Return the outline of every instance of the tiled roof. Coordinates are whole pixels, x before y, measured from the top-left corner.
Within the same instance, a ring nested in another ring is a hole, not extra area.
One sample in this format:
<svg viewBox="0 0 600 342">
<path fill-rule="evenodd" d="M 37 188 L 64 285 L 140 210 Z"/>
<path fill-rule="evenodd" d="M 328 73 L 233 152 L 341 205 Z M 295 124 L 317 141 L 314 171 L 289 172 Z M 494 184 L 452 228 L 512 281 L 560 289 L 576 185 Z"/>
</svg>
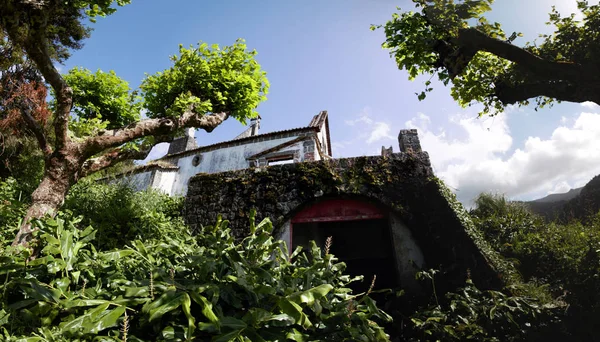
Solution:
<svg viewBox="0 0 600 342">
<path fill-rule="evenodd" d="M 157 160 L 163 160 L 177 157 L 181 157 L 200 152 L 204 152 L 232 146 L 237 146 L 265 140 L 271 140 L 280 137 L 284 137 L 293 133 L 312 132 L 319 130 L 315 127 L 302 127 L 300 128 L 296 128 L 255 135 L 253 136 L 231 140 L 201 147 L 194 149 L 165 156 Z"/>
<path fill-rule="evenodd" d="M 125 176 L 136 174 L 148 171 L 158 170 L 163 171 L 176 171 L 180 168 L 178 166 L 164 162 L 157 163 L 153 162 L 152 163 L 135 167 L 126 171 L 104 177 L 98 179 L 98 181 L 101 181 L 113 178 L 119 178 Z"/>
</svg>

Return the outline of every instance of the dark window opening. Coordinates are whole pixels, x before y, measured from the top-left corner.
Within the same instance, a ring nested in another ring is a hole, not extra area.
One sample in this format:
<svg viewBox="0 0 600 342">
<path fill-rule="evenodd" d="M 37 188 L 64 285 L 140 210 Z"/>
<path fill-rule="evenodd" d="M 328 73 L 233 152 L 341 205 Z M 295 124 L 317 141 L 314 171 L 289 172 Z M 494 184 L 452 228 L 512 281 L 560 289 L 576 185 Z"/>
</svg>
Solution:
<svg viewBox="0 0 600 342">
<path fill-rule="evenodd" d="M 298 246 L 309 247 L 309 240 L 314 240 L 323 251 L 327 237 L 332 236 L 332 244 L 330 253 L 335 255 L 339 260 L 345 262 L 347 266 L 345 273 L 353 276 L 364 275 L 363 282 L 355 282 L 349 285 L 356 294 L 368 290 L 374 275 L 377 275 L 374 290 L 397 287 L 396 269 L 391 239 L 388 218 L 382 219 L 371 219 L 346 221 L 294 223 L 292 227 L 292 242 L 294 249 Z"/>
</svg>

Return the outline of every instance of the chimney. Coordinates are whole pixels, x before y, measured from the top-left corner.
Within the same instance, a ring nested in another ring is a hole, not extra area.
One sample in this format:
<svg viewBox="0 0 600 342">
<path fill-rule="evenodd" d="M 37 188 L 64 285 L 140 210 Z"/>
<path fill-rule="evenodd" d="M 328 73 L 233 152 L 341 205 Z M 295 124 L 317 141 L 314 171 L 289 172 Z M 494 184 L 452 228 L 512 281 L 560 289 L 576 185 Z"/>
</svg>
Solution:
<svg viewBox="0 0 600 342">
<path fill-rule="evenodd" d="M 259 114 L 256 118 L 251 119 L 250 124 L 251 131 L 250 132 L 250 136 L 254 136 L 259 134 L 260 122 L 261 118 Z"/>
<path fill-rule="evenodd" d="M 416 129 L 404 129 L 400 131 L 398 138 L 400 151 L 401 152 L 410 152 L 408 151 L 417 152 L 422 152 L 419 139 L 418 134 Z"/>
<path fill-rule="evenodd" d="M 182 137 L 175 138 L 170 144 L 167 155 L 169 155 L 189 150 L 197 148 L 197 145 L 194 136 L 195 128 L 186 128 Z"/>
</svg>

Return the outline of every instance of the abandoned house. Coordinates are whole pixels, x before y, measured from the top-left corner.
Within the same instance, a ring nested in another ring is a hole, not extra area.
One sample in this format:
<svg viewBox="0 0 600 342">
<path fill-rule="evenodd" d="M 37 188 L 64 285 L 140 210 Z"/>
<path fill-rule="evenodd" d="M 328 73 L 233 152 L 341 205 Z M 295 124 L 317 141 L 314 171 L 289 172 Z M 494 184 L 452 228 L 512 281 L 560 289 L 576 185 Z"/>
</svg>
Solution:
<svg viewBox="0 0 600 342">
<path fill-rule="evenodd" d="M 192 176 L 202 173 L 213 173 L 280 164 L 327 159 L 331 159 L 331 149 L 327 111 L 323 111 L 313 117 L 308 126 L 263 134 L 259 134 L 260 122 L 260 117 L 251 121 L 247 129 L 232 140 L 206 146 L 198 147 L 195 140 L 193 128 L 188 129 L 185 135 L 176 139 L 170 143 L 167 155 L 144 166 L 138 167 L 122 175 L 120 179 L 124 180 L 137 190 L 152 188 L 158 189 L 170 195 L 183 195 L 187 193 L 188 181 Z"/>
<path fill-rule="evenodd" d="M 332 253 L 347 264 L 347 272 L 352 275 L 365 275 L 365 281 L 356 288 L 361 291 L 369 287 L 373 275 L 377 275 L 376 288 L 401 287 L 418 291 L 415 273 L 424 267 L 439 269 L 441 274 L 435 282 L 441 291 L 462 286 L 469 273 L 477 285 L 486 288 L 500 287 L 509 273 L 499 259 L 478 235 L 463 208 L 444 184 L 434 176 L 427 153 L 422 151 L 416 130 L 401 130 L 399 136 L 399 152 L 383 148 L 381 155 L 339 159 L 332 159 L 327 112 L 323 111 L 312 118 L 307 127 L 262 134 L 258 134 L 260 119 L 252 121 L 249 128 L 233 140 L 197 148 L 191 133 L 172 142 L 167 155 L 154 164 L 137 168 L 125 177 L 139 189 L 154 187 L 172 195 L 186 195 L 184 216 L 192 231 L 213 224 L 219 215 L 230 222 L 229 226 L 239 239 L 249 233 L 248 216 L 252 209 L 257 210 L 257 220 L 268 217 L 274 222 L 275 236 L 285 241 L 291 251 L 313 240 L 322 248 L 328 236 L 333 238 Z"/>
</svg>

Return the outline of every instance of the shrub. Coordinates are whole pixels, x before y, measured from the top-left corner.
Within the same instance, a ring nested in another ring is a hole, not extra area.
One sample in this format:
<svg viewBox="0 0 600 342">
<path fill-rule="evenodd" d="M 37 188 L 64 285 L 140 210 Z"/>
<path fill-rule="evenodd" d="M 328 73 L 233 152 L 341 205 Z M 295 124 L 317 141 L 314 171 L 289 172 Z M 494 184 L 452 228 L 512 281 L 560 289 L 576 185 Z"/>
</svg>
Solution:
<svg viewBox="0 0 600 342">
<path fill-rule="evenodd" d="M 506 201 L 502 196 L 481 195 L 476 202 L 477 207 L 471 212 L 477 227 L 483 232 L 486 239 L 506 257 L 511 258 L 526 279 L 547 285 L 552 294 L 568 304 L 567 318 L 570 331 L 574 334 L 600 334 L 592 318 L 600 314 L 600 217 L 585 224 L 574 222 L 567 224 L 547 223 L 518 204 Z M 588 339 L 588 335 L 579 335 L 579 338 Z"/>
<path fill-rule="evenodd" d="M 463 341 L 467 340 L 482 341 L 521 341 L 544 340 L 558 338 L 557 333 L 561 327 L 558 307 L 549 303 L 545 303 L 537 298 L 519 294 L 508 294 L 498 291 L 490 290 L 482 291 L 475 287 L 471 280 L 467 279 L 465 286 L 454 292 L 447 293 L 443 298 L 434 297 L 434 302 L 420 309 L 411 316 L 411 321 L 414 326 L 412 331 L 408 332 L 406 340 L 417 341 Z M 418 276 L 433 282 L 435 271 L 423 271 Z M 520 291 L 514 288 L 510 290 Z"/>
<path fill-rule="evenodd" d="M 365 294 L 353 295 L 346 286 L 353 280 L 343 273 L 345 266 L 328 253 L 324 255 L 314 243 L 307 254 L 297 250 L 290 256 L 284 243 L 271 237 L 272 225 L 268 219 L 258 224 L 250 223 L 251 235 L 236 243 L 226 222 L 219 220 L 214 226 L 205 227 L 196 238 L 184 230 L 172 235 L 161 234 L 161 239 L 135 240 L 123 249 L 98 250 L 91 245 L 97 231 L 90 227 L 80 231 L 75 226 L 81 223 L 64 213 L 56 218 L 36 221 L 39 240 L 44 247 L 36 259 L 28 262 L 26 251 L 16 254 L 5 253 L 1 257 L 0 275 L 4 281 L 0 285 L 0 325 L 6 341 L 15 341 L 24 336 L 30 336 L 29 341 L 62 341 L 66 340 L 95 341 L 182 341 L 186 340 L 241 341 L 311 340 L 334 341 L 388 341 L 387 337 L 377 322 L 389 321 L 389 317 Z"/>
<path fill-rule="evenodd" d="M 508 257 L 512 257 L 512 243 L 522 235 L 536 230 L 544 224 L 543 219 L 529 211 L 523 204 L 508 201 L 504 196 L 484 193 L 479 195 L 475 201 L 475 207 L 470 213 L 473 220 L 477 227 L 484 235 L 487 241 L 491 244 L 494 249 Z"/>
<path fill-rule="evenodd" d="M 187 229 L 180 216 L 184 198 L 178 197 L 172 197 L 152 189 L 137 192 L 124 184 L 105 184 L 90 180 L 82 180 L 72 188 L 65 201 L 63 210 L 71 211 L 75 216 L 81 216 L 82 220 L 79 225 L 83 227 L 90 225 L 94 227 L 97 232 L 94 247 L 102 249 L 121 248 L 136 238 L 153 239 L 161 240 L 166 235 L 170 235 Z"/>
<path fill-rule="evenodd" d="M 20 221 L 25 214 L 26 206 L 22 199 L 23 193 L 19 187 L 17 181 L 13 178 L 8 178 L 0 181 L 0 250 L 5 246 L 10 245 L 16 233 Z"/>
</svg>

